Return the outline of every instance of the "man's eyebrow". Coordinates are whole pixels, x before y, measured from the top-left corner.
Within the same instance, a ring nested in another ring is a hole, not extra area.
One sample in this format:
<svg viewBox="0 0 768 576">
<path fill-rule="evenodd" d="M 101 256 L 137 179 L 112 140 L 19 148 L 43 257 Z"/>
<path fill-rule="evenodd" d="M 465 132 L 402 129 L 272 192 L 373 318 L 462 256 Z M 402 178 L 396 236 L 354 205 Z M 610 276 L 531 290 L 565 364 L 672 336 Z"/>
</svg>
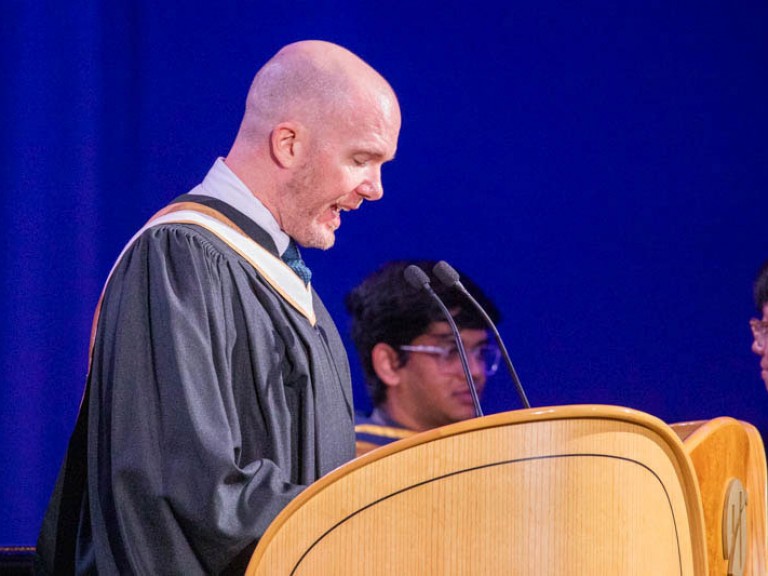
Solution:
<svg viewBox="0 0 768 576">
<path fill-rule="evenodd" d="M 453 334 L 450 332 L 446 333 L 425 333 L 424 336 L 434 337 L 435 338 L 445 340 L 453 340 Z"/>
<path fill-rule="evenodd" d="M 362 148 L 354 152 L 353 156 L 363 155 L 369 158 L 379 160 L 383 160 L 387 158 L 383 152 L 377 150 Z"/>
<path fill-rule="evenodd" d="M 454 340 L 453 334 L 450 332 L 446 333 L 425 333 L 424 336 L 432 337 L 441 340 L 450 341 L 452 344 Z M 485 345 L 491 342 L 490 336 L 486 335 L 486 337 L 476 343 L 476 347 L 477 346 Z"/>
<path fill-rule="evenodd" d="M 363 154 L 384 162 L 388 162 L 395 159 L 396 151 L 392 154 L 391 158 L 387 153 L 386 150 L 381 148 L 375 143 L 361 143 L 359 147 L 353 152 L 353 155 Z"/>
</svg>

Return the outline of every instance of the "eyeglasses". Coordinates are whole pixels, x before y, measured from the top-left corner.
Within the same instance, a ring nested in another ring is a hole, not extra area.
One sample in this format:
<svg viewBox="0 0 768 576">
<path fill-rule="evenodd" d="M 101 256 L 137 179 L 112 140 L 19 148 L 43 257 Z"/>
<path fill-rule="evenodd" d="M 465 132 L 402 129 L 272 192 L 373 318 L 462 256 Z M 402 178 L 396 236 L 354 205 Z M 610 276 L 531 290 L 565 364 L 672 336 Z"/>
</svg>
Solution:
<svg viewBox="0 0 768 576">
<path fill-rule="evenodd" d="M 755 342 L 760 349 L 765 349 L 768 342 L 768 321 L 759 320 L 754 318 L 750 320 L 750 326 L 753 336 Z"/>
<path fill-rule="evenodd" d="M 414 352 L 428 354 L 433 356 L 437 359 L 438 367 L 441 371 L 448 372 L 455 371 L 461 364 L 459 352 L 456 346 L 445 347 L 430 345 L 401 345 L 398 349 L 408 352 Z M 497 372 L 501 355 L 500 350 L 495 346 L 487 344 L 483 344 L 466 350 L 468 358 L 483 366 L 484 372 L 487 377 L 494 375 Z"/>
</svg>

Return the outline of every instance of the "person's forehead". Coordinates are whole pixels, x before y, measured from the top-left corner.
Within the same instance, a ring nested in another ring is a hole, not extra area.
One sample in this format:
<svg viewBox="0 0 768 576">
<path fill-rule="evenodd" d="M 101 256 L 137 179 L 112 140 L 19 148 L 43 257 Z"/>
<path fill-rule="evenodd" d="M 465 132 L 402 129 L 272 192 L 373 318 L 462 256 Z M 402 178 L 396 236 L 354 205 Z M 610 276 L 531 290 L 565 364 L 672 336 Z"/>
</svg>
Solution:
<svg viewBox="0 0 768 576">
<path fill-rule="evenodd" d="M 453 334 L 447 322 L 433 322 L 428 327 L 426 331 L 419 336 L 438 340 L 453 341 Z M 486 330 L 482 329 L 467 328 L 458 330 L 463 340 L 466 341 L 482 340 L 487 339 L 488 334 Z"/>
<path fill-rule="evenodd" d="M 351 99 L 347 104 L 336 109 L 329 120 L 330 124 L 342 133 L 345 137 L 366 142 L 370 145 L 381 148 L 383 153 L 388 156 L 394 156 L 400 129 L 400 121 L 399 112 L 392 109 L 385 99 L 367 98 L 358 96 Z"/>
<path fill-rule="evenodd" d="M 388 161 L 394 158 L 397 148 L 397 138 L 389 127 L 384 127 L 374 123 L 365 124 L 361 122 L 357 124 L 345 126 L 342 136 L 346 148 L 351 152 L 361 152 L 369 154 L 376 157 L 382 161 Z"/>
<path fill-rule="evenodd" d="M 422 336 L 433 336 L 438 337 L 447 336 L 452 337 L 451 329 L 447 321 L 437 321 L 429 324 L 421 335 Z"/>
</svg>

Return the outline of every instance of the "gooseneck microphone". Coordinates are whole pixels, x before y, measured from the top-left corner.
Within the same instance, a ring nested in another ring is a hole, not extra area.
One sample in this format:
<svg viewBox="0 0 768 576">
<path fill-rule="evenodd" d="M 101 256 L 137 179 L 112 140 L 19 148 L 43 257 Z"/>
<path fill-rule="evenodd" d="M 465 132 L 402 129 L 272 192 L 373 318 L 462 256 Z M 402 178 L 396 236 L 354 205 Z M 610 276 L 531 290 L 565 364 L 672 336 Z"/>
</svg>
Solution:
<svg viewBox="0 0 768 576">
<path fill-rule="evenodd" d="M 530 408 L 530 404 L 506 348 L 496 327 L 492 320 L 487 313 L 477 301 L 462 284 L 458 272 L 445 261 L 440 261 L 434 266 L 433 271 L 434 275 L 446 286 L 458 289 L 472 304 L 482 316 L 494 335 L 496 341 L 501 351 L 520 400 L 525 408 Z"/>
<path fill-rule="evenodd" d="M 465 348 L 454 320 L 446 306 L 431 286 L 430 279 L 422 269 L 415 265 L 409 265 L 403 272 L 405 280 L 413 287 L 417 289 L 427 291 L 439 306 L 449 324 L 454 337 L 467 383 L 474 406 L 476 416 L 480 418 L 483 414 L 480 404 L 476 387 L 470 371 Z"/>
</svg>

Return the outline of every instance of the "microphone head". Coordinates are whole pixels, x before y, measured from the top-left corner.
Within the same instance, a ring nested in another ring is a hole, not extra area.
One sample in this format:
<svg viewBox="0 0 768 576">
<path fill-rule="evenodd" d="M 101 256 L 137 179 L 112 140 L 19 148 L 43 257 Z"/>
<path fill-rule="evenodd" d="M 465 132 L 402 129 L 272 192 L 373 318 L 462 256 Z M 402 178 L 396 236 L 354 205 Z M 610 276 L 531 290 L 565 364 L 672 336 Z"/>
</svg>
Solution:
<svg viewBox="0 0 768 576">
<path fill-rule="evenodd" d="M 460 283 L 460 277 L 457 271 L 445 261 L 439 261 L 433 268 L 433 274 L 439 279 L 441 283 L 447 287 L 452 287 Z"/>
<path fill-rule="evenodd" d="M 402 272 L 407 283 L 413 287 L 420 290 L 426 289 L 430 284 L 430 280 L 426 273 L 422 269 L 415 265 L 410 265 Z"/>
</svg>

